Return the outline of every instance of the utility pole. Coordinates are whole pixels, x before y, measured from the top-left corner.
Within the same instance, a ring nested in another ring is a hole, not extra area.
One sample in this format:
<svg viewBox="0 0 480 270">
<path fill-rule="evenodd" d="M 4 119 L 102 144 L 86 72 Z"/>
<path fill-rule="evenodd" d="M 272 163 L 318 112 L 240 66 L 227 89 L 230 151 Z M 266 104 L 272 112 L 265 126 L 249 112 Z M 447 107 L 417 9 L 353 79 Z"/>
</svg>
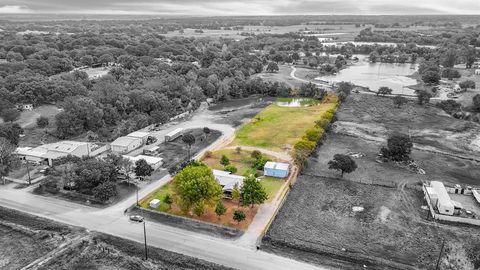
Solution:
<svg viewBox="0 0 480 270">
<path fill-rule="evenodd" d="M 136 185 L 136 205 L 139 206 L 139 202 L 138 189 L 139 191 L 138 183 L 134 184 Z"/>
<path fill-rule="evenodd" d="M 438 270 L 439 268 L 440 260 L 442 256 L 444 249 L 445 242 L 445 238 L 444 237 L 441 248 L 437 262 L 436 267 L 435 269 Z"/>
<path fill-rule="evenodd" d="M 30 173 L 29 164 L 28 160 L 26 160 L 26 164 L 28 177 L 28 182 L 30 186 L 31 184 L 31 178 Z"/>
<path fill-rule="evenodd" d="M 145 260 L 148 260 L 148 258 L 147 243 L 146 232 L 145 219 L 143 222 L 144 233 L 144 237 L 145 251 Z"/>
</svg>

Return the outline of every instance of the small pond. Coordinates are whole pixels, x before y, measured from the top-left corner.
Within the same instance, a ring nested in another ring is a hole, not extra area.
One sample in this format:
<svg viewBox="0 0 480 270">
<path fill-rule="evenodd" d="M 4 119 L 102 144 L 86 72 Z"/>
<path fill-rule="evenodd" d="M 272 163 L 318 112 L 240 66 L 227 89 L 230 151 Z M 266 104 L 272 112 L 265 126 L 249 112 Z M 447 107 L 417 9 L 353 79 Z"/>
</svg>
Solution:
<svg viewBox="0 0 480 270">
<path fill-rule="evenodd" d="M 315 105 L 321 102 L 317 99 L 307 98 L 280 98 L 275 102 L 277 106 L 284 107 L 306 107 Z"/>
</svg>

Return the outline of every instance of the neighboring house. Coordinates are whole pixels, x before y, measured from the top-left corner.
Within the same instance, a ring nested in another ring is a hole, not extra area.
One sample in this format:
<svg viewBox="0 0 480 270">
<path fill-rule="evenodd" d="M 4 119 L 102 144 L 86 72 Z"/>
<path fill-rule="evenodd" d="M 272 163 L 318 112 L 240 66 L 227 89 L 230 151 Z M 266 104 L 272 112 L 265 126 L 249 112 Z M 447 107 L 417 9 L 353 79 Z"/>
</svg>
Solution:
<svg viewBox="0 0 480 270">
<path fill-rule="evenodd" d="M 437 209 L 440 214 L 447 215 L 452 215 L 454 214 L 455 206 L 454 202 L 451 200 L 443 183 L 438 181 L 431 181 L 430 185 L 431 189 L 427 189 L 427 193 L 428 193 L 432 203 Z"/>
<path fill-rule="evenodd" d="M 143 159 L 155 170 L 161 167 L 163 163 L 163 159 L 158 157 L 154 157 L 145 155 L 139 155 L 134 157 L 125 155 L 123 157 L 130 160 L 134 165 L 135 163 L 135 162 L 141 159 Z"/>
<path fill-rule="evenodd" d="M 231 174 L 230 172 L 218 170 L 212 170 L 215 178 L 220 185 L 221 185 L 224 195 L 225 198 L 231 198 L 232 192 L 235 185 L 236 183 L 240 189 L 243 184 L 244 180 L 245 177 L 237 175 Z"/>
<path fill-rule="evenodd" d="M 476 69 L 475 71 L 475 75 L 480 75 L 480 69 Z"/>
<path fill-rule="evenodd" d="M 17 107 L 16 108 L 19 110 L 29 110 L 29 111 L 33 110 L 34 107 L 33 104 L 19 104 L 15 106 Z"/>
<path fill-rule="evenodd" d="M 146 142 L 148 137 L 149 137 L 149 133 L 147 132 L 135 131 L 137 132 L 133 132 L 125 136 L 128 137 L 138 138 L 142 139 L 143 143 L 145 143 Z"/>
<path fill-rule="evenodd" d="M 157 154 L 158 149 L 159 151 L 159 146 L 154 145 L 152 146 L 146 148 L 145 147 L 143 151 L 145 155 L 153 155 Z"/>
<path fill-rule="evenodd" d="M 183 135 L 183 130 L 182 128 L 178 128 L 168 133 L 165 137 L 165 142 L 169 142 L 174 140 L 179 137 Z"/>
<path fill-rule="evenodd" d="M 124 137 L 120 137 L 118 138 L 110 144 L 112 152 L 122 154 L 130 152 L 142 146 L 144 142 L 142 138 L 138 138 L 125 136 Z"/>
<path fill-rule="evenodd" d="M 282 163 L 269 161 L 265 164 L 264 169 L 264 175 L 266 176 L 270 176 L 280 178 L 285 178 L 288 176 L 289 172 L 289 164 L 287 163 Z"/>
<path fill-rule="evenodd" d="M 103 145 L 92 143 L 87 142 L 65 141 L 60 141 L 60 142 L 42 145 L 34 148 L 30 147 L 22 147 L 16 149 L 15 154 L 21 157 L 26 160 L 36 163 L 46 163 L 51 166 L 53 165 L 53 160 L 70 155 L 79 157 L 88 156 L 95 156 L 109 149 L 108 145 Z"/>
</svg>

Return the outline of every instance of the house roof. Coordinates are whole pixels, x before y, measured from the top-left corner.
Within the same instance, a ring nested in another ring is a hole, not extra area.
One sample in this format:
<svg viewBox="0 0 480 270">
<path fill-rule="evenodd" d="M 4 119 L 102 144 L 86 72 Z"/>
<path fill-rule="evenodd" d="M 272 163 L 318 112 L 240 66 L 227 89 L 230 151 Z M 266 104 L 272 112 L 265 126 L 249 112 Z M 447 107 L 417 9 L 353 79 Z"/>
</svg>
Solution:
<svg viewBox="0 0 480 270">
<path fill-rule="evenodd" d="M 113 145 L 118 146 L 122 146 L 126 147 L 132 143 L 139 139 L 140 138 L 131 137 L 123 136 L 125 137 L 120 137 L 115 140 L 110 144 Z"/>
<path fill-rule="evenodd" d="M 229 172 L 217 170 L 212 170 L 214 176 L 217 181 L 222 187 L 223 191 L 232 191 L 236 182 L 239 188 L 243 185 L 244 177 L 242 176 L 232 174 Z"/>
<path fill-rule="evenodd" d="M 170 137 L 175 135 L 178 134 L 178 133 L 183 131 L 183 130 L 182 128 L 178 128 L 168 133 L 166 136 L 170 136 Z"/>
<path fill-rule="evenodd" d="M 54 143 L 42 145 L 41 148 L 44 148 L 50 151 L 60 152 L 69 154 L 76 150 L 77 148 L 81 146 L 88 145 L 88 143 L 86 142 L 66 141 L 62 141 Z"/>
<path fill-rule="evenodd" d="M 430 185 L 435 191 L 438 197 L 438 199 L 442 205 L 450 205 L 453 207 L 454 205 L 447 192 L 445 187 L 442 182 L 436 181 L 431 181 Z"/>
<path fill-rule="evenodd" d="M 144 159 L 148 164 L 152 165 L 157 164 L 163 160 L 162 158 L 149 156 L 145 155 L 139 155 L 134 157 L 125 155 L 123 155 L 123 157 L 128 159 L 132 161 L 133 162 L 135 162 L 141 159 Z"/>
<path fill-rule="evenodd" d="M 147 132 L 136 131 L 134 132 L 133 132 L 127 135 L 127 137 L 142 138 L 148 137 L 149 135 L 149 133 Z"/>
<path fill-rule="evenodd" d="M 284 163 L 268 161 L 265 165 L 264 168 L 265 169 L 274 169 L 279 170 L 288 171 L 289 167 L 289 165 L 288 163 Z"/>
</svg>

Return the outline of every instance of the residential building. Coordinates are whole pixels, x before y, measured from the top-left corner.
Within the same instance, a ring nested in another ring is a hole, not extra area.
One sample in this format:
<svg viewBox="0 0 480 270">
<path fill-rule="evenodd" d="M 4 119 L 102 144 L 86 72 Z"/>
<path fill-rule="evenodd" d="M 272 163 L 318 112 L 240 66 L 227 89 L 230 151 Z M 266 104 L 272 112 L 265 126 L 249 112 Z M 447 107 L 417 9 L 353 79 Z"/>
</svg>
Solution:
<svg viewBox="0 0 480 270">
<path fill-rule="evenodd" d="M 289 172 L 289 165 L 288 163 L 284 163 L 268 161 L 265 165 L 264 168 L 264 175 L 266 176 L 270 176 L 280 178 L 285 178 L 288 176 Z"/>
<path fill-rule="evenodd" d="M 142 139 L 143 143 L 145 143 L 146 142 L 148 137 L 149 137 L 149 133 L 147 132 L 135 131 L 137 132 L 133 132 L 127 135 L 126 137 L 138 138 Z"/>
<path fill-rule="evenodd" d="M 237 184 L 239 189 L 243 184 L 244 180 L 245 177 L 237 175 L 231 174 L 230 172 L 218 170 L 212 170 L 214 176 L 217 181 L 221 186 L 224 194 L 224 197 L 229 198 L 231 198 L 232 192 L 234 188 L 235 184 Z"/>
</svg>

